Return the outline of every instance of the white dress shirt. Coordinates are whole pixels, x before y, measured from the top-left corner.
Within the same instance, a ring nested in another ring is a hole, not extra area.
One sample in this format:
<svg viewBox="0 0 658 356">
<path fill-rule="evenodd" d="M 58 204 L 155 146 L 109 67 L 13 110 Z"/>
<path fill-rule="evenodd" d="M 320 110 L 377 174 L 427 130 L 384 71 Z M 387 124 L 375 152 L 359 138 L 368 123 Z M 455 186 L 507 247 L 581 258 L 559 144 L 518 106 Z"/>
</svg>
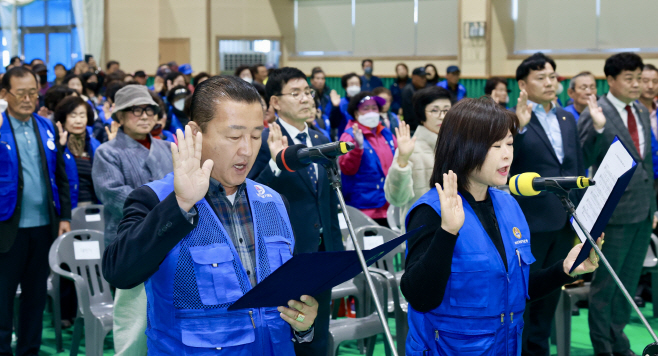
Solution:
<svg viewBox="0 0 658 356">
<path fill-rule="evenodd" d="M 622 120 L 624 125 L 628 128 L 628 114 L 625 108 L 629 104 L 636 120 L 639 139 L 640 155 L 644 157 L 644 149 L 645 141 L 642 124 L 640 118 L 636 109 L 632 102 L 627 104 L 618 99 L 613 95 L 609 91 L 606 96 L 607 98 L 618 112 Z"/>
<path fill-rule="evenodd" d="M 301 131 L 292 125 L 279 118 L 278 122 L 282 127 L 288 133 L 292 139 L 294 144 L 302 144 L 308 147 L 312 147 L 313 146 L 308 128 L 308 124 L 304 123 L 304 130 Z M 281 170 L 277 166 L 275 161 L 270 158 L 269 165 L 273 172 L 276 177 L 280 176 Z M 297 137 L 297 135 L 302 132 L 307 133 L 306 142 L 301 142 Z M 316 179 L 318 179 L 318 167 L 316 163 L 313 164 L 315 171 Z"/>
</svg>

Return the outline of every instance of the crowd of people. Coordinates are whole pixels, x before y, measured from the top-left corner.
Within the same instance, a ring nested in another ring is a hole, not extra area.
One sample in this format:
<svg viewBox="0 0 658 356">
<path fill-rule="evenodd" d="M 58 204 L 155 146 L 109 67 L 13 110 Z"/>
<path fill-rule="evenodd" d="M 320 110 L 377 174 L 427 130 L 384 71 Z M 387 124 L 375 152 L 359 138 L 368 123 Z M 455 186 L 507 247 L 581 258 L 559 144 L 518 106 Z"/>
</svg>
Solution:
<svg viewBox="0 0 658 356">
<path fill-rule="evenodd" d="M 0 83 L 0 268 L 16 272 L 0 274 L 0 354 L 12 354 L 12 332 L 17 334 L 16 355 L 39 353 L 48 274 L 48 251 L 54 238 L 70 231 L 71 209 L 92 204 L 104 205 L 105 247 L 103 275 L 116 290 L 114 309 L 114 348 L 117 355 L 143 355 L 159 347 L 154 340 L 185 349 L 242 345 L 237 341 L 212 336 L 201 326 L 187 330 L 164 331 L 168 321 L 154 312 L 200 309 L 202 305 L 224 308 L 239 295 L 266 277 L 257 246 L 265 229 L 280 240 L 264 242 L 264 246 L 286 245 L 268 267 L 272 270 L 296 253 L 344 250 L 338 217 L 338 202 L 322 165 L 312 164 L 303 171 L 291 172 L 277 168 L 276 157 L 283 148 L 297 144 L 315 146 L 339 140 L 354 143 L 355 149 L 339 158 L 345 201 L 386 228 L 389 204 L 400 208 L 403 231 L 407 215 L 434 218 L 435 212 L 417 209 L 419 199 L 431 189 L 430 182 L 443 181 L 436 177 L 436 166 L 438 153 L 462 158 L 451 164 L 481 170 L 469 157 L 486 157 L 490 147 L 473 152 L 456 144 L 436 151 L 443 122 L 454 106 L 469 100 L 457 66 L 448 66 L 444 80 L 432 64 L 410 70 L 403 62 L 395 66 L 396 77 L 388 89 L 374 73 L 374 60 L 362 60 L 362 74 L 351 72 L 341 77 L 344 98 L 326 85 L 326 73 L 318 66 L 307 74 L 295 68 L 268 69 L 265 65 L 239 66 L 231 77 L 194 72 L 189 64 L 160 64 L 149 88 L 146 71 L 124 72 L 118 61 L 109 61 L 103 71 L 91 55 L 68 69 L 60 64 L 54 65 L 55 79 L 49 83 L 47 65 L 39 58 L 27 63 L 13 57 Z M 595 75 L 586 70 L 571 78 L 567 91 L 571 101 L 563 104 L 557 98 L 559 84 L 556 61 L 539 52 L 523 60 L 515 72 L 520 91 L 518 102 L 510 104 L 507 78 L 492 77 L 485 84 L 486 99 L 505 112 L 516 112 L 517 121 L 508 164 L 497 171 L 504 177 L 532 171 L 544 176 L 582 176 L 590 166 L 595 171 L 616 136 L 624 142 L 639 166 L 605 230 L 607 258 L 629 290 L 637 287 L 651 232 L 656 226 L 656 191 L 653 178 L 658 177 L 656 99 L 658 92 L 658 69 L 633 53 L 617 53 L 606 60 L 604 70 L 610 92 L 598 94 Z M 144 284 L 158 272 L 161 265 L 175 263 L 153 241 L 168 230 L 193 234 L 186 226 L 215 215 L 235 247 L 231 259 L 215 260 L 190 247 L 180 250 L 180 260 L 191 268 L 177 273 L 210 273 L 197 268 L 236 259 L 246 278 L 221 297 L 203 292 L 209 286 L 179 284 L 195 290 L 192 298 L 155 303 L 153 294 L 165 291 Z M 530 274 L 560 267 L 574 244 L 574 233 L 558 197 L 544 193 L 534 197 L 516 197 L 532 236 Z M 427 283 L 426 272 L 452 257 L 455 241 L 444 231 L 413 236 L 408 242 L 408 259 L 401 289 L 414 309 L 425 313 L 440 308 L 450 272 L 435 275 L 433 283 Z M 203 145 L 196 148 L 201 157 L 225 157 L 206 167 L 210 182 L 203 194 L 205 205 L 171 210 L 172 220 L 159 231 L 145 231 L 126 216 L 145 215 L 165 202 L 175 183 L 156 189 L 154 183 L 173 173 L 194 147 L 193 139 L 203 134 Z M 623 329 L 630 319 L 630 308 L 604 268 L 591 277 L 589 324 L 592 344 L 597 354 L 633 355 Z M 300 355 L 325 355 L 330 315 L 331 291 L 304 299 L 308 320 L 281 317 L 293 327 L 294 351 Z M 560 291 L 530 289 L 522 341 L 523 355 L 548 355 L 551 327 Z M 246 177 L 282 195 L 279 213 L 288 212 L 290 221 L 272 228 L 261 215 L 251 216 L 253 187 Z M 469 183 L 460 175 L 455 182 L 489 233 L 499 230 L 490 195 L 475 197 L 465 190 Z M 62 283 L 62 323 L 66 328 L 75 318 L 76 302 L 72 284 Z M 259 117 L 260 121 L 219 127 L 211 121 L 215 109 L 227 116 Z M 489 235 L 505 263 L 515 251 L 505 251 L 499 232 Z M 15 293 L 20 283 L 22 293 L 17 330 L 13 323 Z M 488 142 L 487 131 L 456 128 L 472 135 L 468 140 Z M 213 104 L 226 100 L 252 105 L 247 108 Z M 552 281 L 561 285 L 575 281 L 564 275 Z M 149 184 L 159 196 L 151 196 L 139 188 Z M 127 247 L 139 248 L 143 254 L 127 253 Z M 576 204 L 583 193 L 571 193 Z"/>
</svg>

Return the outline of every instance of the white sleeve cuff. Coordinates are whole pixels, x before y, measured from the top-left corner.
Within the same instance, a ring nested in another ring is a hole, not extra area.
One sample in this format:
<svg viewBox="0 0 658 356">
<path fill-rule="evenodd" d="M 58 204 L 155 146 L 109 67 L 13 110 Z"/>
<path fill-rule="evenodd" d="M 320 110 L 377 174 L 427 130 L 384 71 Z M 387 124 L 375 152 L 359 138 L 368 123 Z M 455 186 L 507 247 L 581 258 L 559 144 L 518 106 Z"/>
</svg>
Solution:
<svg viewBox="0 0 658 356">
<path fill-rule="evenodd" d="M 281 174 L 282 171 L 277 167 L 276 162 L 272 159 L 270 159 L 269 164 L 270 167 L 276 178 L 277 177 Z"/>
</svg>

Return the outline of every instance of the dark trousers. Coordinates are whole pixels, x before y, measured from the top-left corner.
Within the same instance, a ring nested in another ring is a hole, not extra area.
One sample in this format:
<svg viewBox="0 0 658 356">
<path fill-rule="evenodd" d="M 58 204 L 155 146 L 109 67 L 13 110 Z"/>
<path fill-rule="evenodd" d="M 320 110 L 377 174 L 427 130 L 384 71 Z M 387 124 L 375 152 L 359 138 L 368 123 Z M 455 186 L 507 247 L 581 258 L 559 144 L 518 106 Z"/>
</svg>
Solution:
<svg viewBox="0 0 658 356">
<path fill-rule="evenodd" d="M 16 350 L 16 355 L 38 355 L 41 342 L 43 317 L 47 294 L 47 281 L 50 271 L 48 260 L 48 255 L 52 240 L 52 234 L 51 225 L 39 227 L 18 229 L 16 240 L 8 252 L 0 254 L 0 355 L 12 355 L 11 342 L 12 337 L 14 301 L 18 285 L 21 285 L 21 292 L 18 327 L 16 331 L 18 340 Z"/>
<path fill-rule="evenodd" d="M 312 342 L 308 343 L 295 343 L 294 348 L 297 356 L 327 356 L 327 343 L 329 332 L 329 325 L 331 309 L 331 290 L 328 290 L 313 297 L 319 302 L 318 313 L 314 323 L 314 337 Z"/>
<path fill-rule="evenodd" d="M 630 349 L 629 341 L 623 331 L 624 327 L 629 323 L 632 308 L 623 295 L 606 268 L 602 264 L 594 273 L 590 289 L 588 319 L 591 340 L 595 353 L 623 352 Z M 613 269 L 618 275 L 624 286 L 633 293 L 638 284 L 649 242 L 652 228 L 652 218 L 648 218 L 640 223 L 621 225 L 608 225 L 605 229 L 605 242 L 602 251 Z"/>
<path fill-rule="evenodd" d="M 526 307 L 524 315 L 523 347 L 522 355 L 526 356 L 533 355 L 550 356 L 549 339 L 551 333 L 552 323 L 560 294 L 559 289 L 538 300 L 530 300 Z M 573 246 L 576 235 L 568 223 L 560 230 L 551 232 L 531 233 L 531 250 L 536 260 L 530 267 L 531 272 L 547 268 L 564 259 Z"/>
</svg>

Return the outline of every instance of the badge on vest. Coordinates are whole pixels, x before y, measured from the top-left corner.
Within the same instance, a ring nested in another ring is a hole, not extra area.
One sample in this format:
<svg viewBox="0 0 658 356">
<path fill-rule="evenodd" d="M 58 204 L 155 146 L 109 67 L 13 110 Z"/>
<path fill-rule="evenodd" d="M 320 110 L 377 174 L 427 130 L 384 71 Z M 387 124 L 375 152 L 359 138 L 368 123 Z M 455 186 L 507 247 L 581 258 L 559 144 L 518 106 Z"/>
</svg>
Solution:
<svg viewBox="0 0 658 356">
<path fill-rule="evenodd" d="M 54 135 L 52 134 L 50 130 L 47 130 L 47 135 L 48 135 L 50 139 L 54 139 Z"/>
<path fill-rule="evenodd" d="M 264 199 L 265 198 L 271 198 L 272 196 L 271 194 L 267 194 L 265 189 L 262 186 L 258 185 L 254 185 L 254 187 L 258 196 L 259 197 Z"/>
<path fill-rule="evenodd" d="M 518 227 L 513 227 L 513 235 L 520 241 L 516 241 L 515 244 L 516 245 L 529 242 L 527 241 L 529 240 L 525 239 L 521 240 L 522 236 L 520 229 L 516 228 Z"/>
<path fill-rule="evenodd" d="M 48 141 L 47 142 L 47 147 L 52 151 L 56 150 L 55 149 L 55 146 L 54 141 L 50 140 Z"/>
</svg>

